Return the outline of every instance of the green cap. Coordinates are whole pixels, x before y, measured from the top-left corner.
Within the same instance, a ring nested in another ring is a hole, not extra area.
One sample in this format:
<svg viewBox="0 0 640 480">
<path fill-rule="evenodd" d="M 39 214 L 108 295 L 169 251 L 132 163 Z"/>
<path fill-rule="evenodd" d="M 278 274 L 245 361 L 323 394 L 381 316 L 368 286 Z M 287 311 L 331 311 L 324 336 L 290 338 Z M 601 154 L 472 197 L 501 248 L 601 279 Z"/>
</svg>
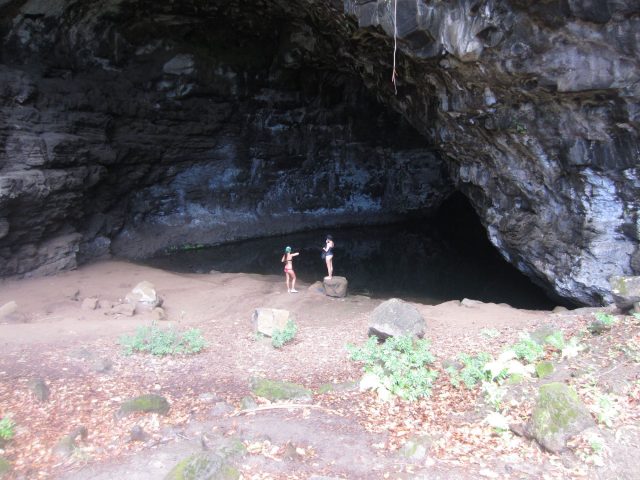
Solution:
<svg viewBox="0 0 640 480">
<path fill-rule="evenodd" d="M 292 251 L 290 250 L 292 250 L 290 246 L 288 246 L 285 248 L 285 252 L 288 253 Z"/>
</svg>

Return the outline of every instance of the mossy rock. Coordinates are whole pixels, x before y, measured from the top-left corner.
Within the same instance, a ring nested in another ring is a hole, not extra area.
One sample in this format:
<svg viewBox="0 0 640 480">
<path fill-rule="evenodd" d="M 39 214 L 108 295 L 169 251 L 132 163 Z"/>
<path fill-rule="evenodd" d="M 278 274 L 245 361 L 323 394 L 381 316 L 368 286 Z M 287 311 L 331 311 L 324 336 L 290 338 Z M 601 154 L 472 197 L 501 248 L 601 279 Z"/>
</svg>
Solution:
<svg viewBox="0 0 640 480">
<path fill-rule="evenodd" d="M 255 395 L 272 401 L 292 399 L 308 399 L 312 397 L 312 392 L 300 385 L 288 382 L 276 381 L 267 379 L 255 378 L 251 381 L 252 391 Z"/>
<path fill-rule="evenodd" d="M 405 458 L 415 460 L 422 460 L 428 453 L 433 443 L 433 438 L 427 435 L 425 436 L 413 436 L 407 440 L 407 441 L 399 451 L 400 455 Z"/>
<path fill-rule="evenodd" d="M 170 404 L 164 397 L 153 394 L 145 394 L 132 399 L 128 400 L 122 404 L 119 410 L 116 414 L 116 418 L 122 418 L 132 413 L 138 412 L 151 413 L 158 413 L 163 415 L 167 414 L 170 408 Z"/>
<path fill-rule="evenodd" d="M 515 374 L 511 374 L 508 378 L 507 383 L 513 385 L 517 385 L 523 382 L 525 378 L 523 374 L 517 373 L 513 373 Z"/>
<path fill-rule="evenodd" d="M 600 335 L 607 332 L 611 331 L 612 327 L 611 324 L 609 324 L 600 320 L 594 320 L 586 329 L 593 335 Z"/>
<path fill-rule="evenodd" d="M 555 370 L 553 363 L 547 361 L 543 361 L 536 364 L 535 369 L 537 377 L 541 379 L 546 377 L 552 374 Z"/>
<path fill-rule="evenodd" d="M 2 478 L 7 474 L 11 472 L 11 464 L 5 459 L 1 457 L 0 458 L 0 478 Z"/>
<path fill-rule="evenodd" d="M 528 433 L 544 448 L 553 453 L 561 452 L 565 447 L 567 440 L 587 428 L 595 425 L 594 420 L 581 402 L 574 390 L 562 383 L 550 383 L 540 387 L 538 399 L 531 418 L 527 426 Z"/>
<path fill-rule="evenodd" d="M 557 330 L 553 326 L 547 325 L 542 325 L 534 331 L 530 333 L 529 337 L 539 345 L 544 345 L 546 342 L 546 338 L 555 334 Z"/>
<path fill-rule="evenodd" d="M 240 473 L 236 468 L 228 464 L 219 456 L 212 453 L 204 452 L 192 455 L 179 462 L 169 473 L 164 480 L 236 480 L 240 478 Z"/>
</svg>

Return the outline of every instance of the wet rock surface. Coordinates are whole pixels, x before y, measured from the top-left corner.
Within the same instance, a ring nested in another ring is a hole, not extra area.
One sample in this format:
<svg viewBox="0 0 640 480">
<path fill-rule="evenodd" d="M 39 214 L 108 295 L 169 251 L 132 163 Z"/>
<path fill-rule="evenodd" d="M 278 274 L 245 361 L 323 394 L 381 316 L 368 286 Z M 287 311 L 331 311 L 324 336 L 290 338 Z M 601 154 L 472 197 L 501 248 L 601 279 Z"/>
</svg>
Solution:
<svg viewBox="0 0 640 480">
<path fill-rule="evenodd" d="M 612 302 L 609 276 L 638 274 L 640 266 L 638 204 L 640 181 L 638 174 L 640 71 L 637 36 L 640 8 L 634 0 L 589 2 L 457 1 L 426 4 L 420 0 L 399 1 L 396 16 L 389 1 L 314 2 L 266 0 L 250 8 L 237 2 L 79 2 L 64 0 L 52 3 L 10 0 L 0 4 L 0 76 L 4 83 L 0 97 L 0 270 L 3 275 L 41 275 L 72 268 L 79 262 L 114 254 L 134 257 L 185 244 L 206 244 L 330 225 L 388 221 L 409 212 L 433 210 L 451 192 L 452 184 L 471 200 L 494 245 L 513 265 L 557 295 L 577 303 L 594 305 Z M 396 87 L 390 82 L 393 66 L 393 36 L 397 30 Z"/>
</svg>

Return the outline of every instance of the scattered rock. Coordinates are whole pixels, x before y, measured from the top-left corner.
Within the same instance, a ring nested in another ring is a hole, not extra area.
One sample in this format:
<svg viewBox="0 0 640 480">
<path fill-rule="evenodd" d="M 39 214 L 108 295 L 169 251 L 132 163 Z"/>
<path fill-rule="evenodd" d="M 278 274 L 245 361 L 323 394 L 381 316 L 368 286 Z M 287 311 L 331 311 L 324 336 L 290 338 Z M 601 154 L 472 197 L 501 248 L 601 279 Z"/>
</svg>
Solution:
<svg viewBox="0 0 640 480">
<path fill-rule="evenodd" d="M 53 453 L 58 457 L 63 458 L 67 458 L 71 456 L 74 452 L 77 447 L 75 441 L 79 435 L 83 441 L 86 440 L 88 433 L 86 427 L 82 426 L 77 428 L 72 432 L 64 437 L 55 445 L 53 449 Z"/>
<path fill-rule="evenodd" d="M 554 364 L 548 361 L 543 361 L 536 364 L 535 369 L 537 377 L 541 379 L 546 377 L 552 374 L 555 370 Z"/>
<path fill-rule="evenodd" d="M 433 443 L 433 437 L 426 435 L 422 435 L 418 436 L 414 436 L 410 437 L 400 450 L 399 453 L 402 457 L 413 460 L 422 460 L 427 454 Z"/>
<path fill-rule="evenodd" d="M 593 335 L 599 335 L 611 331 L 612 325 L 603 321 L 599 319 L 595 319 L 591 324 L 587 326 L 587 330 Z"/>
<path fill-rule="evenodd" d="M 121 315 L 130 317 L 134 316 L 136 310 L 136 306 L 132 304 L 124 303 L 126 304 L 119 304 L 114 306 L 109 313 L 113 315 Z"/>
<path fill-rule="evenodd" d="M 241 410 L 249 410 L 254 409 L 258 406 L 256 402 L 253 398 L 249 396 L 246 396 L 241 399 L 240 406 Z"/>
<path fill-rule="evenodd" d="M 527 436 L 533 438 L 546 450 L 553 453 L 557 453 L 565 449 L 567 440 L 585 429 L 595 425 L 593 418 L 581 402 L 575 392 L 563 383 L 550 383 L 540 387 L 539 394 L 533 413 L 526 427 Z"/>
<path fill-rule="evenodd" d="M 14 320 L 15 318 L 18 307 L 17 303 L 15 301 L 11 301 L 1 306 L 0 307 L 0 321 L 7 321 Z"/>
<path fill-rule="evenodd" d="M 84 299 L 80 307 L 84 310 L 95 310 L 98 306 L 98 298 L 94 297 L 89 297 Z"/>
<path fill-rule="evenodd" d="M 287 310 L 266 308 L 258 308 L 254 310 L 252 317 L 252 323 L 254 331 L 263 335 L 271 337 L 275 329 L 282 331 L 286 328 L 287 324 L 290 320 L 295 322 L 295 316 Z"/>
<path fill-rule="evenodd" d="M 113 362 L 108 358 L 104 357 L 100 357 L 95 360 L 93 364 L 93 370 L 98 373 L 105 373 L 111 370 L 113 366 Z"/>
<path fill-rule="evenodd" d="M 420 313 L 414 306 L 399 299 L 393 298 L 377 306 L 372 313 L 368 331 L 370 336 L 374 335 L 383 340 L 389 337 L 396 336 L 414 336 L 419 338 L 423 338 L 426 328 L 426 322 Z"/>
<path fill-rule="evenodd" d="M 137 306 L 151 310 L 152 309 L 161 305 L 163 300 L 158 296 L 153 284 L 147 281 L 142 281 L 136 285 L 133 289 L 125 298 L 126 302 L 136 307 Z"/>
<path fill-rule="evenodd" d="M 464 298 L 465 299 L 461 300 L 460 305 L 469 308 L 474 308 L 483 305 L 483 302 L 481 301 Z"/>
<path fill-rule="evenodd" d="M 640 302 L 640 276 L 614 276 L 609 279 L 609 283 L 612 289 L 612 293 L 615 304 L 622 312 L 626 312 L 633 308 L 635 303 Z"/>
<path fill-rule="evenodd" d="M 323 281 L 323 286 L 325 295 L 338 298 L 343 298 L 347 296 L 348 288 L 348 282 L 346 277 L 335 276 L 330 279 L 326 278 Z"/>
<path fill-rule="evenodd" d="M 149 437 L 148 435 L 140 425 L 136 425 L 131 429 L 130 434 L 129 441 L 132 442 L 145 442 Z"/>
<path fill-rule="evenodd" d="M 30 389 L 34 394 L 37 400 L 41 402 L 45 402 L 48 401 L 50 393 L 49 387 L 48 387 L 43 379 L 38 378 L 31 381 L 29 385 Z"/>
<path fill-rule="evenodd" d="M 156 307 L 151 311 L 152 319 L 158 321 L 162 321 L 167 320 L 167 316 L 165 310 L 161 307 Z"/>
<path fill-rule="evenodd" d="M 221 417 L 233 411 L 234 409 L 233 407 L 225 402 L 217 402 L 209 412 L 212 417 Z"/>
<path fill-rule="evenodd" d="M 162 415 L 166 415 L 170 408 L 170 404 L 164 397 L 154 394 L 145 394 L 126 401 L 121 406 L 116 415 L 116 419 L 123 418 L 132 413 L 138 412 L 151 413 L 158 413 Z"/>
<path fill-rule="evenodd" d="M 190 456 L 178 463 L 169 473 L 164 480 L 234 480 L 240 478 L 240 473 L 236 468 L 226 463 L 219 455 L 209 452 L 202 452 Z"/>
<path fill-rule="evenodd" d="M 311 398 L 312 392 L 300 385 L 292 383 L 259 378 L 253 378 L 251 381 L 251 387 L 252 391 L 255 395 L 272 401 L 292 399 L 308 400 Z"/>
<path fill-rule="evenodd" d="M 108 311 L 112 309 L 114 305 L 114 303 L 108 300 L 102 299 L 98 301 L 98 308 Z"/>
</svg>

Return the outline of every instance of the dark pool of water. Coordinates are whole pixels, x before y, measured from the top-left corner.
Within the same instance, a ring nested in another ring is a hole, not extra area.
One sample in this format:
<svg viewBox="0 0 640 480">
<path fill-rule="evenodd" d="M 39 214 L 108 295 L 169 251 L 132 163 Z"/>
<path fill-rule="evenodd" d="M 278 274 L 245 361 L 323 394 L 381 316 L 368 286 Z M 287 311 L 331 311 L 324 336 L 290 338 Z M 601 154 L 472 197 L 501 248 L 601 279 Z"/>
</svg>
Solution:
<svg viewBox="0 0 640 480">
<path fill-rule="evenodd" d="M 334 229 L 330 232 L 335 240 L 334 275 L 348 278 L 350 292 L 381 298 L 397 297 L 427 304 L 435 304 L 454 299 L 472 298 L 486 302 L 507 303 L 517 308 L 549 309 L 557 305 L 545 293 L 509 264 L 503 260 L 485 238 L 473 238 L 473 228 L 465 228 L 457 234 L 456 229 L 444 228 L 440 222 L 422 220 L 417 222 L 379 226 Z M 176 252 L 146 260 L 146 264 L 176 272 L 206 273 L 212 270 L 223 272 L 239 272 L 281 276 L 280 281 L 284 282 L 283 266 L 280 261 L 286 245 L 301 254 L 293 260 L 299 281 L 309 284 L 322 279 L 327 271 L 321 256 L 321 250 L 327 230 L 291 234 L 286 236 L 257 239 L 203 249 Z"/>
</svg>

